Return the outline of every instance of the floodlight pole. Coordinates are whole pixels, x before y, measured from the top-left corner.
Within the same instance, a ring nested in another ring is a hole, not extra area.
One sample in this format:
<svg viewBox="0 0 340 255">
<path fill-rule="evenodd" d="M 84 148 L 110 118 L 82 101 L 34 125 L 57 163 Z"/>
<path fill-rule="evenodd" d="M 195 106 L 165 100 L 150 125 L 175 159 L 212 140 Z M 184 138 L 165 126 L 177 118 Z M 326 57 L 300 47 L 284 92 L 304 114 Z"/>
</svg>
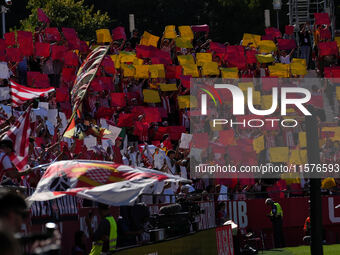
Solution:
<svg viewBox="0 0 340 255">
<path fill-rule="evenodd" d="M 311 229 L 311 255 L 323 255 L 322 236 L 322 212 L 321 187 L 321 178 L 310 178 L 310 207 Z M 309 112 L 313 115 L 305 117 L 307 147 L 308 164 L 320 164 L 320 155 L 318 133 L 318 126 L 313 105 L 308 107 Z M 310 177 L 313 177 L 311 173 Z"/>
<path fill-rule="evenodd" d="M 3 5 L 0 6 L 1 9 L 0 9 L 2 16 L 2 38 L 4 38 L 4 34 L 6 33 L 5 14 L 7 13 L 8 9 L 9 8 L 7 8 Z"/>
</svg>

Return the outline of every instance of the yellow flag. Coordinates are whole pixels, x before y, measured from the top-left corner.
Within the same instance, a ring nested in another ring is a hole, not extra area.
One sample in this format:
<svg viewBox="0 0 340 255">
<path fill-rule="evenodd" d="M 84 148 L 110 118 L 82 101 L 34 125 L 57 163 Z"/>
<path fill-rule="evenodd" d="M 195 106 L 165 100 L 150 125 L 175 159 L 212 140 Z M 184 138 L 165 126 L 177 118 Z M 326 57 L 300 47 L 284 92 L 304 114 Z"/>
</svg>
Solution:
<svg viewBox="0 0 340 255">
<path fill-rule="evenodd" d="M 290 77 L 289 70 L 290 66 L 291 65 L 287 64 L 276 63 L 275 65 L 269 66 L 269 70 L 270 74 L 271 77 L 288 78 Z"/>
<path fill-rule="evenodd" d="M 154 64 L 149 66 L 150 77 L 153 78 L 165 78 L 165 74 L 164 65 L 162 64 Z"/>
<path fill-rule="evenodd" d="M 139 65 L 143 65 L 143 61 L 144 63 L 143 59 L 135 58 L 133 62 L 133 65 L 136 65 L 134 66 Z"/>
<path fill-rule="evenodd" d="M 97 43 L 101 43 L 112 42 L 112 37 L 110 31 L 107 29 L 98 29 L 100 30 L 96 30 L 97 42 Z"/>
<path fill-rule="evenodd" d="M 135 66 L 136 71 L 135 76 L 135 78 L 140 79 L 145 79 L 149 78 L 149 65 L 137 65 L 139 66 Z"/>
<path fill-rule="evenodd" d="M 307 73 L 307 69 L 306 65 L 304 65 L 300 63 L 291 63 L 290 66 L 292 75 L 294 75 L 305 76 Z"/>
<path fill-rule="evenodd" d="M 165 27 L 164 36 L 162 37 L 169 39 L 173 39 L 177 37 L 177 32 L 176 34 L 175 26 L 173 25 L 169 25 Z"/>
<path fill-rule="evenodd" d="M 270 162 L 288 162 L 289 151 L 288 147 L 271 147 L 270 149 L 269 147 Z"/>
<path fill-rule="evenodd" d="M 272 54 L 258 54 L 257 53 L 256 58 L 259 63 L 271 63 L 275 61 L 275 60 Z"/>
<path fill-rule="evenodd" d="M 303 65 L 306 66 L 306 60 L 305 59 L 297 58 L 293 58 L 291 62 L 292 63 L 298 63 Z"/>
<path fill-rule="evenodd" d="M 260 91 L 254 91 L 253 89 L 253 105 L 260 105 L 261 107 L 262 103 L 261 99 L 261 95 Z"/>
<path fill-rule="evenodd" d="M 234 79 L 238 79 L 239 78 L 238 69 L 237 67 L 233 67 L 231 68 L 220 68 L 222 76 L 222 78 Z"/>
<path fill-rule="evenodd" d="M 178 28 L 181 36 L 182 38 L 186 38 L 192 40 L 194 37 L 194 35 L 190 26 L 179 26 Z"/>
<path fill-rule="evenodd" d="M 321 183 L 321 188 L 324 189 L 332 189 L 330 188 L 336 187 L 336 183 L 334 178 L 330 177 L 323 179 Z"/>
<path fill-rule="evenodd" d="M 289 162 L 290 164 L 294 164 L 299 165 L 307 163 L 307 150 L 301 150 L 295 149 L 290 151 Z"/>
<path fill-rule="evenodd" d="M 281 174 L 281 179 L 284 179 L 285 180 L 287 185 L 298 183 L 300 183 L 300 178 L 299 173 L 291 172 L 287 173 Z"/>
<path fill-rule="evenodd" d="M 203 76 L 212 75 L 219 75 L 220 73 L 219 69 L 218 68 L 218 63 L 216 62 L 204 62 L 202 68 L 202 74 Z"/>
<path fill-rule="evenodd" d="M 119 54 L 119 58 L 121 63 L 134 62 L 134 61 L 136 58 L 136 54 L 133 52 L 129 52 L 121 51 Z"/>
<path fill-rule="evenodd" d="M 307 147 L 306 138 L 306 132 L 299 132 L 299 142 L 300 148 Z"/>
<path fill-rule="evenodd" d="M 264 148 L 264 137 L 263 135 L 258 137 L 254 139 L 253 140 L 253 148 L 258 155 L 263 149 L 264 151 L 265 146 Z"/>
<path fill-rule="evenodd" d="M 337 44 L 338 48 L 340 48 L 340 37 L 335 37 L 335 40 Z"/>
<path fill-rule="evenodd" d="M 238 86 L 243 92 L 247 92 L 248 87 L 250 87 L 254 89 L 254 85 L 253 82 L 240 82 L 239 81 Z"/>
<path fill-rule="evenodd" d="M 160 86 L 161 91 L 177 91 L 178 89 L 176 84 L 159 84 Z"/>
<path fill-rule="evenodd" d="M 267 110 L 271 108 L 272 104 L 272 95 L 263 95 L 262 98 L 261 107 L 263 110 Z"/>
<path fill-rule="evenodd" d="M 177 97 L 178 101 L 179 108 L 181 109 L 188 108 L 192 108 L 197 107 L 197 100 L 194 96 L 190 96 L 186 95 L 188 96 L 179 96 Z"/>
<path fill-rule="evenodd" d="M 189 64 L 194 65 L 195 63 L 194 59 L 192 55 L 180 55 L 178 56 L 177 56 L 179 63 L 179 64 L 183 66 L 184 65 Z"/>
<path fill-rule="evenodd" d="M 186 65 L 182 65 L 183 69 L 183 74 L 186 75 L 190 75 L 194 78 L 200 77 L 199 76 L 199 74 L 196 64 L 184 64 Z"/>
<path fill-rule="evenodd" d="M 274 52 L 276 51 L 276 47 L 275 43 L 271 40 L 263 40 L 259 42 L 258 41 L 259 52 L 262 53 L 269 53 Z"/>
<path fill-rule="evenodd" d="M 204 62 L 205 63 L 208 62 L 212 62 L 212 54 L 210 53 L 197 53 L 196 56 L 197 64 L 198 66 L 202 66 Z"/>
<path fill-rule="evenodd" d="M 261 36 L 259 35 L 254 34 L 244 33 L 242 42 L 242 46 L 247 46 L 249 43 L 253 43 L 250 46 L 250 47 L 255 48 L 259 47 L 258 46 L 258 44 L 261 40 Z"/>
<path fill-rule="evenodd" d="M 114 63 L 114 65 L 116 69 L 120 69 L 121 65 L 120 64 L 120 60 L 119 55 L 110 55 L 111 58 Z"/>
<path fill-rule="evenodd" d="M 177 37 L 176 39 L 175 37 L 175 41 L 176 47 L 181 48 L 189 48 L 189 49 L 193 48 L 193 46 L 190 39 L 189 41 L 188 38 Z"/>
<path fill-rule="evenodd" d="M 143 92 L 144 102 L 149 103 L 160 103 L 161 101 L 159 94 L 160 93 L 156 90 L 150 89 L 143 89 Z"/>
<path fill-rule="evenodd" d="M 336 99 L 340 101 L 340 87 L 337 86 L 336 89 Z"/>
<path fill-rule="evenodd" d="M 143 35 L 142 36 L 140 43 L 142 45 L 148 46 L 152 46 L 157 47 L 158 42 L 159 38 L 160 37 L 151 34 L 146 31 L 145 31 Z"/>
<path fill-rule="evenodd" d="M 123 70 L 123 76 L 126 77 L 134 77 L 135 75 L 135 69 L 133 65 L 130 65 L 122 64 L 121 67 Z"/>
</svg>

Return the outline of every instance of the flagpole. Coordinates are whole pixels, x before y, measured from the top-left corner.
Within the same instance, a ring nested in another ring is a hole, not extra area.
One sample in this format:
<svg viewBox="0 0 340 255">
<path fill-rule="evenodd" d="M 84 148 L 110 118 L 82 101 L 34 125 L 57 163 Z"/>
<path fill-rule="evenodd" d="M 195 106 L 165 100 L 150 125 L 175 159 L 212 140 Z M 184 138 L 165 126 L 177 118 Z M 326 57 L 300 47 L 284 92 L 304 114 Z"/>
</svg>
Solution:
<svg viewBox="0 0 340 255">
<path fill-rule="evenodd" d="M 67 125 L 65 129 L 60 137 L 59 142 L 60 142 L 65 133 L 69 127 L 72 121 L 72 120 L 75 116 L 76 112 L 81 104 L 84 98 L 87 93 L 88 88 L 89 88 L 91 83 L 98 71 L 104 58 L 106 55 L 110 47 L 110 45 L 108 45 L 105 51 L 105 53 L 102 58 L 97 67 L 93 75 L 89 81 L 88 84 L 89 84 L 86 89 L 81 98 L 80 97 L 80 101 L 76 107 L 73 111 L 70 119 L 69 120 Z M 79 76 L 79 73 L 78 74 Z"/>
</svg>

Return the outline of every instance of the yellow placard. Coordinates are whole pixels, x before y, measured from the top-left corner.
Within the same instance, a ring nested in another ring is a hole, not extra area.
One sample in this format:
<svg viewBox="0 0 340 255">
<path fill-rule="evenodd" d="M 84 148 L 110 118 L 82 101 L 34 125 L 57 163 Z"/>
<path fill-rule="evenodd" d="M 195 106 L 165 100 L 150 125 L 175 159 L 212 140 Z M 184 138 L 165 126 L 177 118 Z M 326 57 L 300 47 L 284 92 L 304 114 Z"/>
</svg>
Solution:
<svg viewBox="0 0 340 255">
<path fill-rule="evenodd" d="M 150 77 L 153 78 L 165 78 L 165 72 L 164 65 L 162 64 L 154 64 L 149 66 Z"/>
<path fill-rule="evenodd" d="M 330 177 L 323 179 L 321 183 L 321 188 L 324 189 L 332 189 L 330 188 L 336 187 L 336 183 L 334 178 Z"/>
<path fill-rule="evenodd" d="M 194 96 L 190 96 L 186 95 L 187 96 L 179 96 L 177 97 L 178 101 L 178 105 L 180 109 L 188 108 L 192 108 L 197 107 L 197 100 Z"/>
<path fill-rule="evenodd" d="M 135 66 L 136 71 L 135 74 L 135 78 L 140 79 L 145 79 L 149 78 L 149 65 L 137 65 L 139 66 Z"/>
<path fill-rule="evenodd" d="M 145 104 L 146 103 L 160 103 L 161 101 L 159 94 L 160 93 L 156 90 L 150 89 L 143 89 L 143 95 Z"/>
<path fill-rule="evenodd" d="M 340 100 L 340 87 L 336 87 L 336 98 L 339 102 Z"/>
<path fill-rule="evenodd" d="M 189 41 L 187 38 L 177 37 L 175 40 L 176 47 L 181 48 L 189 48 L 189 49 L 193 48 L 193 46 L 190 39 Z"/>
<path fill-rule="evenodd" d="M 183 69 L 183 74 L 186 75 L 190 75 L 195 78 L 199 77 L 199 74 L 196 64 L 184 64 L 186 65 L 182 65 Z"/>
<path fill-rule="evenodd" d="M 222 76 L 222 78 L 237 79 L 239 78 L 238 68 L 237 67 L 234 67 L 230 68 L 220 68 Z"/>
<path fill-rule="evenodd" d="M 305 76 L 307 73 L 307 69 L 306 65 L 304 65 L 300 63 L 291 63 L 290 66 L 292 75 L 294 75 Z"/>
<path fill-rule="evenodd" d="M 178 28 L 181 36 L 182 38 L 186 38 L 191 40 L 195 37 L 194 36 L 193 32 L 190 26 L 179 26 Z"/>
<path fill-rule="evenodd" d="M 340 37 L 335 37 L 335 40 L 337 44 L 338 48 L 340 48 Z"/>
<path fill-rule="evenodd" d="M 169 39 L 173 39 L 177 37 L 177 32 L 176 34 L 175 26 L 173 25 L 169 25 L 165 27 L 164 36 L 162 37 Z"/>
<path fill-rule="evenodd" d="M 275 59 L 272 54 L 258 54 L 257 53 L 256 58 L 259 63 L 271 63 L 275 61 Z"/>
<path fill-rule="evenodd" d="M 258 137 L 254 139 L 253 140 L 253 148 L 258 155 L 263 149 L 264 151 L 265 146 L 264 145 L 264 137 L 263 135 Z"/>
<path fill-rule="evenodd" d="M 121 66 L 120 61 L 119 55 L 110 55 L 111 58 L 114 63 L 114 65 L 116 69 L 120 69 Z"/>
<path fill-rule="evenodd" d="M 96 30 L 97 43 L 104 43 L 108 42 L 111 43 L 112 41 L 112 37 L 110 31 L 107 29 L 98 29 L 100 30 Z"/>
<path fill-rule="evenodd" d="M 272 95 L 263 95 L 262 98 L 261 103 L 261 107 L 263 110 L 267 110 L 271 108 L 272 106 Z"/>
<path fill-rule="evenodd" d="M 288 162 L 289 158 L 289 148 L 287 147 L 271 147 L 270 149 L 269 147 L 270 162 Z"/>
<path fill-rule="evenodd" d="M 202 74 L 203 76 L 214 75 L 219 75 L 220 73 L 220 72 L 218 68 L 218 63 L 216 62 L 204 62 L 202 68 Z"/>
<path fill-rule="evenodd" d="M 299 138 L 299 142 L 300 148 L 302 148 L 307 147 L 306 136 L 306 132 L 299 132 L 298 136 Z"/>
<path fill-rule="evenodd" d="M 133 65 L 136 65 L 134 66 L 139 65 L 143 65 L 144 60 L 143 59 L 135 58 L 133 62 Z"/>
<path fill-rule="evenodd" d="M 255 48 L 257 48 L 259 43 L 261 40 L 261 36 L 259 35 L 254 34 L 244 33 L 242 42 L 242 46 L 246 46 L 250 43 L 253 43 L 250 46 L 250 47 Z"/>
<path fill-rule="evenodd" d="M 298 63 L 303 65 L 306 66 L 306 60 L 305 59 L 297 58 L 293 58 L 291 62 L 292 63 Z"/>
<path fill-rule="evenodd" d="M 254 89 L 254 84 L 251 82 L 240 82 L 239 81 L 238 86 L 243 92 L 247 92 L 248 87 L 250 87 Z"/>
<path fill-rule="evenodd" d="M 269 66 L 269 70 L 270 74 L 271 77 L 288 78 L 290 77 L 290 72 L 289 74 L 290 66 L 289 64 L 276 63 L 275 65 Z"/>
<path fill-rule="evenodd" d="M 205 63 L 208 62 L 212 62 L 212 54 L 210 53 L 197 53 L 196 56 L 197 64 L 198 66 L 202 66 L 204 62 Z"/>
<path fill-rule="evenodd" d="M 148 46 L 152 46 L 157 47 L 159 39 L 159 37 L 151 34 L 146 31 L 145 31 L 141 38 L 140 43 L 142 45 Z"/>
<path fill-rule="evenodd" d="M 182 66 L 187 64 L 194 65 L 195 63 L 194 59 L 192 55 L 181 55 L 177 56 L 180 66 L 181 64 Z"/>
<path fill-rule="evenodd" d="M 135 69 L 133 65 L 130 65 L 122 64 L 121 67 L 123 71 L 123 76 L 126 77 L 134 77 L 135 75 Z"/>
<path fill-rule="evenodd" d="M 263 40 L 259 42 L 258 41 L 259 52 L 262 53 L 268 53 L 275 52 L 277 48 L 276 47 L 275 43 L 271 40 Z"/>
<path fill-rule="evenodd" d="M 178 89 L 176 84 L 159 84 L 161 91 L 177 91 Z"/>
<path fill-rule="evenodd" d="M 133 52 L 120 51 L 119 56 L 120 62 L 123 63 L 132 62 L 130 63 L 134 62 L 136 58 L 136 54 Z"/>
<path fill-rule="evenodd" d="M 297 150 L 292 150 L 290 151 L 289 162 L 290 164 L 294 164 L 299 165 L 307 163 L 307 150 L 301 150 L 295 149 Z"/>
</svg>

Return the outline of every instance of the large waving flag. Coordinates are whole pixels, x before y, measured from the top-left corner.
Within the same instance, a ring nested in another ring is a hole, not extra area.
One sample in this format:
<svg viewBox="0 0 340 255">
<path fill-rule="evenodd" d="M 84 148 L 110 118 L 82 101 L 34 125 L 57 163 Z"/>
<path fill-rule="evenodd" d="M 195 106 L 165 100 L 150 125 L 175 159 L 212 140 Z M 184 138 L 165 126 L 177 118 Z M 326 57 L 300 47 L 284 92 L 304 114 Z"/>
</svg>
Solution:
<svg viewBox="0 0 340 255">
<path fill-rule="evenodd" d="M 17 107 L 29 100 L 37 98 L 46 96 L 51 92 L 55 91 L 54 87 L 50 87 L 45 89 L 37 89 L 23 86 L 18 84 L 11 80 L 10 81 L 10 92 L 12 100 L 12 106 Z"/>
<path fill-rule="evenodd" d="M 171 182 L 190 182 L 178 176 L 175 176 L 158 171 L 139 167 L 135 168 L 128 166 L 116 164 L 111 162 L 99 161 L 77 160 L 71 160 L 69 161 L 60 161 L 52 164 L 48 167 L 40 180 L 34 193 L 27 199 L 31 201 L 44 201 L 53 199 L 67 195 L 75 196 L 95 201 L 114 206 L 129 205 L 133 205 L 136 200 L 141 194 L 145 193 L 152 194 L 150 193 L 158 194 L 162 192 L 164 185 L 164 181 Z"/>
<path fill-rule="evenodd" d="M 13 126 L 8 130 L 6 135 L 4 136 L 3 140 L 11 140 L 13 143 L 14 152 L 11 157 L 12 162 L 16 166 L 19 171 L 25 170 L 28 161 L 29 147 L 29 137 L 31 132 L 30 123 L 30 119 L 31 105 L 19 118 Z"/>
</svg>

